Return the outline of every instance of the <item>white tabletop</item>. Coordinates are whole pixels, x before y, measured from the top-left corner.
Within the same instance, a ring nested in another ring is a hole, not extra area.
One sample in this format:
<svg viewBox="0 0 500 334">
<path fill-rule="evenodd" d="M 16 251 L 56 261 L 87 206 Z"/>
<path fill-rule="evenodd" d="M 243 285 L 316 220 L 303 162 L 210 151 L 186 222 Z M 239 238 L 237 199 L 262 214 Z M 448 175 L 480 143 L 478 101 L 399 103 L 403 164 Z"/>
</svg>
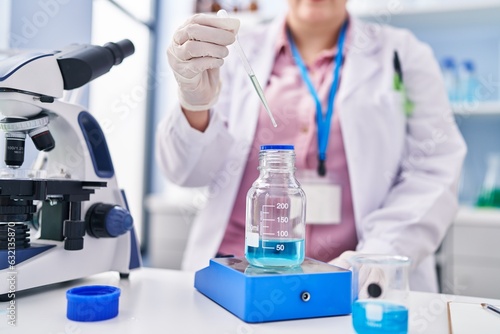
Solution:
<svg viewBox="0 0 500 334">
<path fill-rule="evenodd" d="M 98 333 L 199 333 L 234 334 L 285 333 L 329 333 L 355 333 L 352 327 L 350 316 L 345 316 L 251 324 L 242 321 L 198 292 L 194 287 L 194 274 L 189 272 L 148 268 L 142 268 L 131 273 L 129 279 L 120 279 L 117 273 L 104 273 L 88 278 L 35 289 L 28 292 L 18 292 L 16 296 L 16 326 L 12 327 L 7 323 L 6 310 L 8 303 L 0 303 L 0 333 L 45 333 L 49 334 L 69 333 L 73 334 Z M 103 321 L 87 323 L 70 321 L 66 317 L 66 290 L 75 286 L 95 284 L 119 286 L 121 290 L 119 315 L 115 318 Z M 485 302 L 478 298 L 411 292 L 410 323 L 411 333 L 448 333 L 448 324 L 446 302 L 450 301 Z M 485 300 L 499 305 L 500 301 Z"/>
</svg>

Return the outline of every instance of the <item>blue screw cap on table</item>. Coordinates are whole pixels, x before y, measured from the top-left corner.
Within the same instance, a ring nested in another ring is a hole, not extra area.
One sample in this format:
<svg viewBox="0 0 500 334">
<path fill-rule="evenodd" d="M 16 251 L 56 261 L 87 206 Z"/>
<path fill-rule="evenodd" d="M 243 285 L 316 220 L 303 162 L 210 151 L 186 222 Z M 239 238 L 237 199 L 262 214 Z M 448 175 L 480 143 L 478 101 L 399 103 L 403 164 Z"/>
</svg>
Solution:
<svg viewBox="0 0 500 334">
<path fill-rule="evenodd" d="M 82 286 L 70 289 L 66 291 L 67 303 L 67 318 L 71 320 L 83 322 L 89 322 L 105 320 L 118 316 L 120 289 L 114 286 L 100 285 L 90 285 L 88 286 Z"/>
</svg>

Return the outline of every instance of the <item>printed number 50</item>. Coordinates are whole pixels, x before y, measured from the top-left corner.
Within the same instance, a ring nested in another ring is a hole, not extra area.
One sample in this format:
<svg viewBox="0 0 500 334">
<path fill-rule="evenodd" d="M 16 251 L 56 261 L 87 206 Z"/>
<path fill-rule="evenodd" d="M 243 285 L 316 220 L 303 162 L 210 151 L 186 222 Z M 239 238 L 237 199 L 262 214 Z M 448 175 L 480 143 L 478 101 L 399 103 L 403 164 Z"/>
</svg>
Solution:
<svg viewBox="0 0 500 334">
<path fill-rule="evenodd" d="M 284 251 L 285 247 L 285 245 L 283 244 L 277 244 L 276 246 L 276 250 L 279 251 Z"/>
</svg>

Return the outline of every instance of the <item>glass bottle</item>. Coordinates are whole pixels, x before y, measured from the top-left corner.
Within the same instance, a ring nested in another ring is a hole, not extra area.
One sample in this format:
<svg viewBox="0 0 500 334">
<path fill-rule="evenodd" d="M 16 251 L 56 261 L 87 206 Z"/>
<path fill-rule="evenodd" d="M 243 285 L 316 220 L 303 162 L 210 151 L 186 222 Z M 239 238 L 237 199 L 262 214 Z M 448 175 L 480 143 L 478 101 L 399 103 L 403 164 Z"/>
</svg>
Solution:
<svg viewBox="0 0 500 334">
<path fill-rule="evenodd" d="M 246 206 L 246 220 L 245 255 L 248 262 L 252 265 L 259 267 L 292 267 L 300 265 L 304 261 L 305 247 L 305 219 L 306 199 L 305 194 L 295 177 L 295 155 L 293 145 L 265 145 L 260 147 L 259 160 L 259 167 L 260 175 L 247 193 Z"/>
<path fill-rule="evenodd" d="M 500 208 L 500 153 L 493 153 L 488 156 L 487 170 L 479 197 L 477 201 L 477 206 L 481 207 Z"/>
<path fill-rule="evenodd" d="M 442 65 L 442 69 L 443 77 L 446 88 L 450 102 L 455 103 L 458 99 L 458 92 L 459 82 L 458 71 L 456 63 L 454 59 L 449 57 L 443 59 Z"/>
<path fill-rule="evenodd" d="M 478 83 L 475 65 L 473 61 L 469 60 L 465 60 L 462 64 L 460 72 L 460 80 L 459 78 L 460 86 L 460 100 L 464 102 L 476 102 L 476 90 L 478 87 Z"/>
</svg>

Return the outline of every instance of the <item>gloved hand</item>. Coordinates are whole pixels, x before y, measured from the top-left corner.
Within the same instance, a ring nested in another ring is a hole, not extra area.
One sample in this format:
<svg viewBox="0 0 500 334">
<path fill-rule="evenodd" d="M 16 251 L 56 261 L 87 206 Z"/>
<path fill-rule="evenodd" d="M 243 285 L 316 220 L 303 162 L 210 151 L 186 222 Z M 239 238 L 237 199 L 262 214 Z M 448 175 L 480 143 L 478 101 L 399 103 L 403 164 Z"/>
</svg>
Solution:
<svg viewBox="0 0 500 334">
<path fill-rule="evenodd" d="M 219 69 L 223 64 L 223 60 L 228 54 L 227 46 L 233 43 L 240 24 L 239 19 L 217 17 L 213 15 L 203 14 L 195 14 L 176 30 L 167 52 L 168 60 L 179 87 L 179 98 L 181 106 L 188 110 L 195 111 L 207 110 L 214 105 L 218 98 L 220 87 Z"/>
<path fill-rule="evenodd" d="M 370 265 L 364 265 L 358 268 L 358 280 L 357 284 L 358 290 L 358 299 L 366 299 L 370 297 L 378 298 L 383 296 L 387 284 L 387 280 L 383 269 Z M 345 251 L 338 257 L 328 263 L 345 269 L 352 270 L 352 264 L 350 260 L 355 256 L 362 254 L 355 251 Z"/>
<path fill-rule="evenodd" d="M 385 292 L 387 288 L 387 279 L 384 270 L 378 267 L 370 266 L 364 266 L 360 268 L 358 275 L 358 299 L 379 298 L 383 298 Z"/>
<path fill-rule="evenodd" d="M 349 251 L 344 251 L 340 256 L 330 261 L 329 264 L 335 265 L 335 266 L 349 270 L 352 266 L 348 259 L 350 259 L 355 256 L 359 254 L 359 252 L 348 250 Z"/>
</svg>

